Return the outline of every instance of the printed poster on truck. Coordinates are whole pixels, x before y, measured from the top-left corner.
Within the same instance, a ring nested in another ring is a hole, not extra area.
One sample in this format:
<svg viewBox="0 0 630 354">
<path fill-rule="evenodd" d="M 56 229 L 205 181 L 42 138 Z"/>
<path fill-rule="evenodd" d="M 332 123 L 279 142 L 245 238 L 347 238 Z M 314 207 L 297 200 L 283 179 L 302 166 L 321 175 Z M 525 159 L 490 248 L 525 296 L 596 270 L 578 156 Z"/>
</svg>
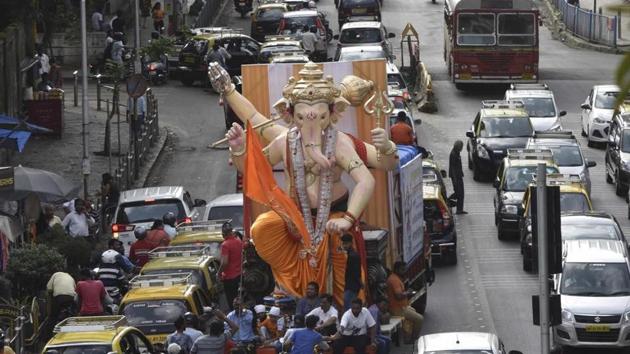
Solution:
<svg viewBox="0 0 630 354">
<path fill-rule="evenodd" d="M 423 216 L 423 195 L 422 178 L 423 174 L 421 154 L 401 167 L 400 174 L 401 193 L 402 199 L 403 243 L 403 260 L 407 263 L 411 261 L 415 256 L 421 252 L 423 245 L 423 229 L 424 225 Z"/>
</svg>

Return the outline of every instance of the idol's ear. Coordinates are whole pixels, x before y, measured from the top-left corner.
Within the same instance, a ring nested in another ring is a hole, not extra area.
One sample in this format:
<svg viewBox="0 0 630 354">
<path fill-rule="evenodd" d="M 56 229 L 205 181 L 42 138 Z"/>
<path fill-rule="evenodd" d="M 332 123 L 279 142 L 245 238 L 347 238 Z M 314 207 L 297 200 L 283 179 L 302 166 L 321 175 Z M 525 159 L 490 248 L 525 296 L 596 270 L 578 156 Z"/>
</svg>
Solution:
<svg viewBox="0 0 630 354">
<path fill-rule="evenodd" d="M 285 98 L 283 98 L 279 100 L 273 105 L 273 107 L 279 116 L 288 124 L 292 124 L 293 120 L 293 115 L 292 108 L 289 101 Z"/>
<path fill-rule="evenodd" d="M 332 106 L 332 109 L 330 113 L 331 120 L 334 124 L 335 123 L 340 119 L 347 108 L 349 105 L 350 107 L 350 102 L 344 98 L 342 97 L 336 97 L 331 106 Z"/>
</svg>

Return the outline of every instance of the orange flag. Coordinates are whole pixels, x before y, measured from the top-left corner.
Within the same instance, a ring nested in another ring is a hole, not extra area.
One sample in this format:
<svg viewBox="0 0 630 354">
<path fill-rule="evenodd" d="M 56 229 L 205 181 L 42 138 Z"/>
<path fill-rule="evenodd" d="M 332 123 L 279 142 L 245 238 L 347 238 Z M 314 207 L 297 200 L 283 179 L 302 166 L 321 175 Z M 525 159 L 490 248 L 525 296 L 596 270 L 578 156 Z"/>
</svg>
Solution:
<svg viewBox="0 0 630 354">
<path fill-rule="evenodd" d="M 295 203 L 277 184 L 274 178 L 272 168 L 263 153 L 261 143 L 250 122 L 248 120 L 246 135 L 247 151 L 244 169 L 243 186 L 245 197 L 267 206 L 273 210 L 287 223 L 287 227 L 291 236 L 299 240 L 301 238 L 307 248 L 311 246 L 311 241 L 304 220 L 303 216 Z M 246 203 L 244 219 L 249 223 L 249 203 Z M 249 230 L 248 224 L 244 230 Z"/>
</svg>

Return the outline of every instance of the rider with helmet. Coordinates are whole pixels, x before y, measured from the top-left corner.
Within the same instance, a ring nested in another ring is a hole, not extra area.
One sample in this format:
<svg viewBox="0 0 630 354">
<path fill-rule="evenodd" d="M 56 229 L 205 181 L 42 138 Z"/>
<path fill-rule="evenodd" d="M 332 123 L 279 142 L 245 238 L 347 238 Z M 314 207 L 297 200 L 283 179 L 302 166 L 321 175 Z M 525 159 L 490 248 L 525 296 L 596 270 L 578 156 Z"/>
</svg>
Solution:
<svg viewBox="0 0 630 354">
<path fill-rule="evenodd" d="M 116 259 L 119 254 L 118 252 L 112 249 L 108 249 L 101 254 L 101 262 L 97 272 L 97 279 L 101 280 L 107 292 L 114 302 L 118 303 L 122 297 L 121 290 L 124 284 L 125 277 L 123 271 L 116 261 Z"/>
<path fill-rule="evenodd" d="M 134 230 L 134 234 L 137 240 L 131 245 L 129 255 L 130 260 L 138 267 L 142 267 L 147 263 L 149 259 L 148 252 L 154 248 L 154 245 L 146 239 L 147 233 L 146 229 L 141 226 L 137 226 Z"/>
<path fill-rule="evenodd" d="M 177 220 L 175 214 L 172 212 L 168 212 L 163 216 L 164 230 L 172 240 L 175 237 L 176 233 L 176 224 Z"/>
</svg>

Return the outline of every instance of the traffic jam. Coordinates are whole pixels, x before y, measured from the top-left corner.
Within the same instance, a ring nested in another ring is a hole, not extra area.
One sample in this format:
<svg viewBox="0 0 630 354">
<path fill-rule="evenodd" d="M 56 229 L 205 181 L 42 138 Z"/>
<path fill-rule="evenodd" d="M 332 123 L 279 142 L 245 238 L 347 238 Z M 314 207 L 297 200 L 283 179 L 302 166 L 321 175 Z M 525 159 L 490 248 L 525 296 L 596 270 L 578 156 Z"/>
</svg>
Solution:
<svg viewBox="0 0 630 354">
<path fill-rule="evenodd" d="M 46 354 L 176 353 L 327 353 L 520 354 L 522 349 L 508 347 L 496 331 L 462 331 L 446 328 L 428 333 L 423 328 L 441 312 L 431 306 L 432 286 L 444 281 L 442 269 L 470 267 L 459 246 L 469 230 L 456 224 L 468 217 L 467 189 L 489 184 L 493 191 L 483 202 L 492 204 L 497 241 L 521 253 L 522 273 L 535 276 L 543 263 L 550 293 L 539 296 L 553 298 L 547 345 L 555 353 L 581 352 L 610 353 L 612 349 L 630 350 L 630 258 L 623 223 L 592 200 L 592 194 L 609 193 L 630 200 L 630 101 L 623 101 L 624 91 L 612 83 L 593 85 L 580 106 L 579 132 L 566 128 L 567 112 L 559 109 L 554 92 L 539 75 L 540 13 L 533 0 L 490 1 L 444 0 L 444 55 L 449 84 L 465 93 L 487 85 L 500 86 L 503 97 L 483 97 L 458 141 L 441 141 L 449 157 L 447 164 L 433 155 L 437 148 L 422 141 L 423 119 L 431 115 L 421 107 L 434 99 L 430 76 L 421 60 L 418 34 L 410 23 L 401 34 L 390 32 L 380 16 L 384 0 L 335 0 L 337 26 L 331 26 L 332 14 L 322 11 L 314 0 L 234 0 L 234 10 L 242 19 L 251 16 L 251 28 L 197 27 L 176 42 L 177 53 L 168 56 L 169 79 L 187 88 L 203 87 L 221 107 L 226 138 L 208 145 L 208 149 L 223 146 L 236 187 L 211 200 L 195 199 L 187 189 L 185 176 L 178 185 L 162 185 L 121 191 L 107 224 L 112 234 L 96 268 L 72 276 L 56 273 L 47 285 L 55 298 L 63 285 L 72 281 L 75 299 L 58 307 L 39 351 Z M 557 187 L 559 244 L 548 246 L 560 251 L 559 272 L 550 273 L 539 256 L 536 197 L 541 163 L 546 186 Z M 598 164 L 586 157 L 591 151 L 604 157 L 605 180 L 612 190 L 598 191 L 590 172 Z M 464 185 L 463 174 L 470 175 L 475 185 Z"/>
</svg>

